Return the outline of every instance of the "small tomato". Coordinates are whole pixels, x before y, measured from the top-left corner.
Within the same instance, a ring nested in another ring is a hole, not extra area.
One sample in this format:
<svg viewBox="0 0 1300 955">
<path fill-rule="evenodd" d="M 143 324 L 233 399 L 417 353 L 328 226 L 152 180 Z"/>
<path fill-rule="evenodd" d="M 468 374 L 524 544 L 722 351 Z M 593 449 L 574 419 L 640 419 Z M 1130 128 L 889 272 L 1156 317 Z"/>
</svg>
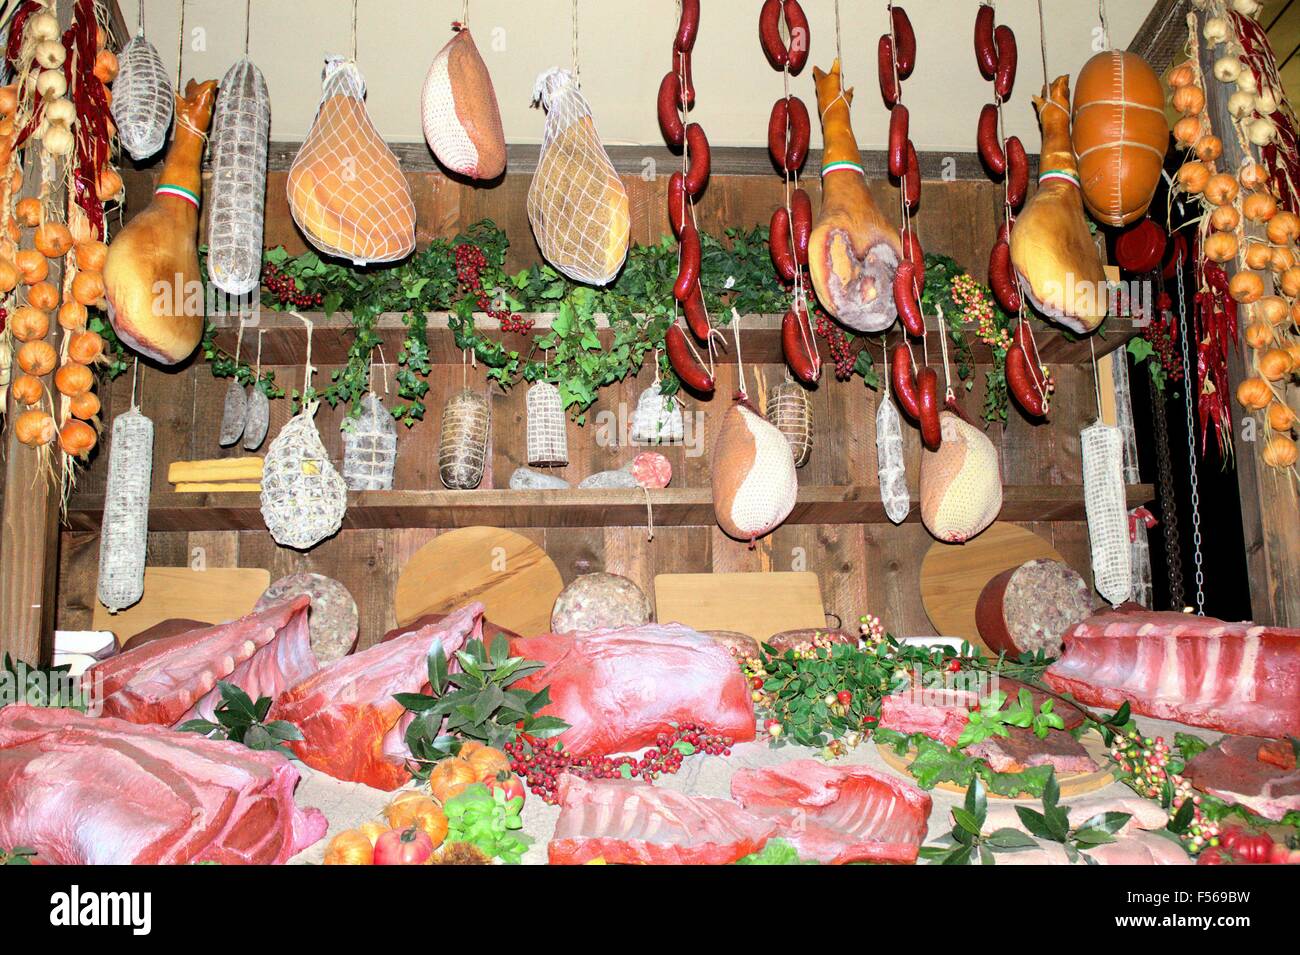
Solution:
<svg viewBox="0 0 1300 955">
<path fill-rule="evenodd" d="M 517 797 L 525 800 L 526 792 L 522 780 L 516 775 L 508 770 L 499 771 L 494 777 L 483 780 L 490 791 L 500 791 L 504 793 L 507 802 Z"/>
<path fill-rule="evenodd" d="M 373 861 L 375 865 L 422 865 L 430 858 L 434 850 L 433 842 L 427 834 L 415 826 L 402 830 L 390 830 L 382 834 L 375 844 Z"/>
</svg>

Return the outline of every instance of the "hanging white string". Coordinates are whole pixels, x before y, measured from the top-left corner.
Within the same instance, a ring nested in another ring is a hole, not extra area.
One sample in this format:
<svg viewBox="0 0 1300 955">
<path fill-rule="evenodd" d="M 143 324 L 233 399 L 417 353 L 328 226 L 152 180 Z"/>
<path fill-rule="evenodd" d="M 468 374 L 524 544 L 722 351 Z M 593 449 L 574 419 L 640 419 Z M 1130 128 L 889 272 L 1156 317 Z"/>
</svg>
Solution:
<svg viewBox="0 0 1300 955">
<path fill-rule="evenodd" d="M 1102 33 L 1101 37 L 1105 50 L 1109 50 L 1111 47 L 1108 24 L 1105 8 L 1105 0 L 1098 0 L 1098 16 Z"/>
<path fill-rule="evenodd" d="M 351 35 L 352 39 L 352 61 L 356 63 L 358 55 L 358 4 L 359 0 L 353 0 L 352 19 Z"/>
<path fill-rule="evenodd" d="M 244 46 L 244 56 L 248 57 L 250 46 L 251 20 L 251 0 L 246 0 L 246 16 Z"/>
<path fill-rule="evenodd" d="M 580 79 L 579 42 L 579 15 L 578 0 L 572 0 L 572 11 L 571 15 L 572 23 L 572 45 L 571 49 L 573 72 L 576 81 Z"/>
<path fill-rule="evenodd" d="M 179 92 L 182 86 L 182 73 L 183 55 L 185 36 L 185 0 L 180 0 L 179 7 L 178 47 L 177 68 L 177 75 L 176 88 Z M 143 0 L 141 0 L 141 8 L 143 8 Z"/>
<path fill-rule="evenodd" d="M 736 308 L 732 306 L 732 328 L 736 346 L 739 381 L 738 389 L 741 395 L 747 399 L 748 395 L 746 384 L 746 379 L 741 349 L 740 334 L 741 316 Z"/>
</svg>

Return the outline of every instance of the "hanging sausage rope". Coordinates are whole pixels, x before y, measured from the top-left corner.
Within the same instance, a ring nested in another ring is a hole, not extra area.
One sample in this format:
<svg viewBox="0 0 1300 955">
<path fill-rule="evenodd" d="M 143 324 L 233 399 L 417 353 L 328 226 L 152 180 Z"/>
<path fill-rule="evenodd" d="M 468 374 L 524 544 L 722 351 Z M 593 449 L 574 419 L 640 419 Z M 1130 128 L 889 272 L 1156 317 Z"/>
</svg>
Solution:
<svg viewBox="0 0 1300 955">
<path fill-rule="evenodd" d="M 700 22 L 700 0 L 678 0 L 678 27 L 673 42 L 673 65 L 661 81 L 657 99 L 657 111 L 660 128 L 669 146 L 682 149 L 682 168 L 671 175 L 668 188 L 669 222 L 678 241 L 678 273 L 674 288 L 674 317 L 665 337 L 665 348 L 672 370 L 685 385 L 697 392 L 708 394 L 714 390 L 714 330 L 704 300 L 701 278 L 702 251 L 694 201 L 709 181 L 710 151 L 702 126 L 689 120 L 695 97 L 690 61 Z M 678 323 L 679 308 L 692 335 L 707 347 L 708 368 L 696 348 Z"/>
<path fill-rule="evenodd" d="M 773 261 L 781 281 L 791 284 L 791 304 L 782 321 L 782 352 L 793 374 L 807 385 L 820 379 L 821 361 L 812 328 L 806 290 L 809 242 L 812 229 L 812 202 L 798 180 L 808 153 L 811 129 L 809 112 L 802 100 L 791 93 L 791 77 L 798 75 L 808 60 L 810 37 L 807 19 L 798 0 L 766 0 L 760 11 L 760 44 L 771 66 L 782 72 L 783 92 L 771 110 L 768 126 L 768 150 L 784 181 L 784 204 L 772 214 L 768 240 Z M 836 44 L 840 47 L 838 1 L 836 5 Z"/>
</svg>

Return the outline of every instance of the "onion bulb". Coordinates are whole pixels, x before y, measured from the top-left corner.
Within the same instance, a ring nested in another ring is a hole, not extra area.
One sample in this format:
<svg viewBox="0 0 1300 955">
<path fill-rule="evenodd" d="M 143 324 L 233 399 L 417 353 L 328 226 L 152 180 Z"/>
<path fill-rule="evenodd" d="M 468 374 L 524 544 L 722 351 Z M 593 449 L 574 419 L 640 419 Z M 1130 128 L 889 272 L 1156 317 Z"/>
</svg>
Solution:
<svg viewBox="0 0 1300 955">
<path fill-rule="evenodd" d="M 1270 241 L 1278 245 L 1284 245 L 1289 242 L 1295 241 L 1300 235 L 1300 217 L 1289 211 L 1284 210 L 1276 213 L 1268 222 L 1266 232 Z"/>
<path fill-rule="evenodd" d="M 62 43 L 56 40 L 46 40 L 37 44 L 34 53 L 34 60 L 45 69 L 58 69 L 63 66 L 67 56 L 67 52 Z"/>
<path fill-rule="evenodd" d="M 39 42 L 56 40 L 62 35 L 56 16 L 47 12 L 43 12 L 29 18 L 26 22 L 26 35 Z"/>
<path fill-rule="evenodd" d="M 1294 298 L 1300 295 L 1300 267 L 1291 267 L 1280 274 L 1278 281 L 1279 285 L 1283 294 L 1290 298 Z"/>
<path fill-rule="evenodd" d="M 1295 442 L 1285 435 L 1275 435 L 1266 445 L 1262 455 L 1265 462 L 1269 466 L 1281 469 L 1289 468 L 1295 464 L 1297 459 L 1297 448 Z"/>
<path fill-rule="evenodd" d="M 1173 89 L 1177 89 L 1193 83 L 1196 78 L 1196 70 L 1194 64 L 1189 60 L 1172 68 L 1168 74 L 1167 83 Z"/>
<path fill-rule="evenodd" d="M 1180 119 L 1176 122 L 1173 129 L 1174 137 L 1180 146 L 1186 148 L 1197 144 L 1201 137 L 1202 130 L 1200 117 L 1194 116 L 1188 116 Z"/>
<path fill-rule="evenodd" d="M 1209 177 L 1203 189 L 1205 199 L 1214 205 L 1218 206 L 1231 203 L 1237 196 L 1239 189 L 1236 178 L 1228 173 L 1217 173 Z"/>
<path fill-rule="evenodd" d="M 1263 116 L 1269 116 L 1277 111 L 1278 105 L 1276 96 L 1271 92 L 1267 90 L 1261 90 L 1256 94 L 1255 103 L 1255 109 Z"/>
<path fill-rule="evenodd" d="M 1263 296 L 1264 286 L 1262 277 L 1256 272 L 1243 270 L 1235 274 L 1229 282 L 1229 293 L 1233 300 L 1241 304 L 1249 304 L 1257 301 Z"/>
<path fill-rule="evenodd" d="M 42 144 L 47 152 L 55 156 L 66 156 L 71 153 L 74 145 L 74 137 L 71 131 L 66 127 L 57 125 L 48 127 L 42 139 Z"/>
<path fill-rule="evenodd" d="M 1243 69 L 1237 79 L 1236 82 L 1237 89 L 1242 92 L 1253 94 L 1258 91 L 1258 82 L 1251 69 Z"/>
<path fill-rule="evenodd" d="M 1260 375 L 1270 381 L 1277 381 L 1289 374 L 1292 369 L 1292 363 L 1289 354 L 1281 348 L 1272 348 L 1259 355 L 1257 365 Z"/>
<path fill-rule="evenodd" d="M 1239 169 L 1238 178 L 1243 188 L 1250 189 L 1260 189 L 1269 182 L 1270 175 L 1266 167 L 1259 163 L 1249 160 Z"/>
<path fill-rule="evenodd" d="M 1178 88 L 1174 93 L 1171 100 L 1174 109 L 1186 116 L 1198 115 L 1205 109 L 1205 98 L 1204 91 L 1196 85 L 1189 85 Z"/>
<path fill-rule="evenodd" d="M 1273 247 L 1269 266 L 1272 271 L 1276 273 L 1281 273 L 1296 265 L 1296 258 L 1291 248 L 1282 246 Z"/>
<path fill-rule="evenodd" d="M 1245 265 L 1250 269 L 1262 270 L 1271 268 L 1272 248 L 1264 242 L 1252 241 L 1246 244 L 1244 258 Z"/>
<path fill-rule="evenodd" d="M 57 428 L 52 417 L 44 411 L 34 410 L 28 410 L 18 416 L 14 424 L 16 438 L 22 443 L 32 447 L 39 447 L 49 444 L 54 438 L 57 433 Z"/>
<path fill-rule="evenodd" d="M 43 70 L 38 76 L 36 83 L 37 92 L 45 99 L 54 99 L 62 97 L 67 93 L 67 81 L 62 71 L 58 69 Z"/>
<path fill-rule="evenodd" d="M 1234 206 L 1224 205 L 1215 208 L 1211 214 L 1210 221 L 1211 227 L 1215 230 L 1223 232 L 1230 232 L 1235 230 L 1240 222 L 1240 215 Z"/>
<path fill-rule="evenodd" d="M 1243 380 L 1237 387 L 1236 396 L 1239 403 L 1244 407 L 1250 410 L 1263 410 L 1273 399 L 1273 394 L 1268 384 L 1262 378 L 1252 377 Z"/>
<path fill-rule="evenodd" d="M 1247 136 L 1251 143 L 1258 146 L 1263 146 L 1273 141 L 1276 136 L 1276 126 L 1272 119 L 1265 117 L 1260 117 L 1246 124 Z"/>
<path fill-rule="evenodd" d="M 45 103 L 45 116 L 50 124 L 68 127 L 72 125 L 76 117 L 76 112 L 74 104 L 66 98 L 58 98 Z"/>
<path fill-rule="evenodd" d="M 1199 194 L 1205 187 L 1211 175 L 1208 166 L 1198 161 L 1185 163 L 1178 171 L 1178 180 L 1185 190 L 1192 194 Z"/>
<path fill-rule="evenodd" d="M 1241 118 L 1254 111 L 1255 98 L 1254 94 L 1238 90 L 1229 97 L 1227 103 L 1227 111 L 1235 118 Z"/>
<path fill-rule="evenodd" d="M 1270 295 L 1262 298 L 1254 305 L 1255 312 L 1261 320 L 1271 325 L 1278 325 L 1285 321 L 1289 314 L 1289 306 L 1285 299 L 1276 295 Z"/>
<path fill-rule="evenodd" d="M 1295 424 L 1297 419 L 1296 413 L 1287 405 L 1280 402 L 1275 402 L 1268 406 L 1268 419 L 1270 427 L 1274 430 L 1284 432 L 1290 431 Z"/>
<path fill-rule="evenodd" d="M 1195 151 L 1198 159 L 1204 162 L 1211 163 L 1220 158 L 1222 154 L 1222 142 L 1217 136 L 1207 135 L 1195 143 Z"/>
<path fill-rule="evenodd" d="M 1208 41 L 1214 44 L 1222 43 L 1228 39 L 1230 32 L 1230 27 L 1226 18 L 1216 16 L 1205 19 L 1202 29 L 1202 36 Z"/>
<path fill-rule="evenodd" d="M 1242 70 L 1241 60 L 1234 56 L 1224 56 L 1215 61 L 1213 68 L 1213 73 L 1218 80 L 1224 83 L 1235 83 Z"/>
<path fill-rule="evenodd" d="M 1204 240 L 1204 251 L 1206 256 L 1213 261 L 1222 263 L 1232 260 L 1236 255 L 1238 248 L 1238 240 L 1233 232 L 1214 232 Z"/>
<path fill-rule="evenodd" d="M 67 454 L 73 456 L 83 456 L 89 453 L 94 447 L 97 441 L 97 435 L 93 427 L 80 420 L 73 418 L 65 423 L 59 433 L 59 441 L 61 449 Z"/>
<path fill-rule="evenodd" d="M 1260 223 L 1266 222 L 1272 219 L 1277 212 L 1277 203 L 1275 198 L 1267 192 L 1255 191 L 1246 196 L 1242 203 L 1242 214 L 1250 221 Z"/>
<path fill-rule="evenodd" d="M 1259 0 L 1232 0 L 1232 7 L 1235 12 L 1248 17 L 1256 17 L 1263 5 Z"/>
</svg>

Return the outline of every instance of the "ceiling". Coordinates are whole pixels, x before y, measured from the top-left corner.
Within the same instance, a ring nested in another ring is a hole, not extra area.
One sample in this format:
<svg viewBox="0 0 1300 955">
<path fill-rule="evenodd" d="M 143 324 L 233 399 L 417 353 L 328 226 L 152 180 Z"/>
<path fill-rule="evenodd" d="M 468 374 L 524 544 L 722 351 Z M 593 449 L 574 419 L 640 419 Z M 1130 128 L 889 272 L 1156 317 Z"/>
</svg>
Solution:
<svg viewBox="0 0 1300 955">
<path fill-rule="evenodd" d="M 603 139 L 610 144 L 661 145 L 653 99 L 661 76 L 669 68 L 676 0 L 579 0 L 579 36 L 583 86 Z M 972 151 L 978 110 L 991 96 L 991 86 L 976 71 L 971 37 L 978 0 L 914 0 L 906 5 L 920 42 L 916 70 L 904 88 L 914 140 L 922 151 Z M 715 145 L 763 145 L 770 105 L 782 92 L 782 78 L 764 60 L 757 39 L 758 0 L 707 0 L 695 54 L 694 75 L 698 96 L 695 115 Z M 420 141 L 419 92 L 429 61 L 449 36 L 449 22 L 462 16 L 462 0 L 358 0 L 357 60 L 369 84 L 368 108 L 383 137 L 394 142 Z M 305 136 L 318 105 L 323 55 L 351 51 L 352 0 L 254 1 L 249 55 L 264 70 L 273 101 L 273 139 L 296 140 Z M 508 141 L 518 143 L 540 142 L 544 116 L 530 106 L 535 76 L 547 67 L 571 65 L 571 0 L 471 0 L 469 21 L 496 88 Z M 841 0 L 841 41 L 847 79 L 859 87 L 853 110 L 855 132 L 863 148 L 884 148 L 888 118 L 874 78 L 876 41 L 888 24 L 885 0 Z M 243 50 L 245 0 L 185 0 L 185 77 L 220 77 Z M 1006 111 L 1007 132 L 1018 134 L 1033 151 L 1039 141 L 1031 98 L 1042 79 L 1037 0 L 999 0 L 996 16 L 1014 29 L 1019 45 L 1019 78 Z M 1095 50 L 1097 4 L 1078 0 L 1044 0 L 1049 73 L 1075 73 Z M 175 70 L 179 37 L 178 0 L 144 0 L 146 32 L 171 72 Z M 803 0 L 812 35 L 810 63 L 828 67 L 835 49 L 835 0 Z M 1126 47 L 1155 0 L 1131 0 L 1107 4 L 1111 42 Z M 815 98 L 810 67 L 792 81 L 793 91 L 812 107 Z M 119 0 L 128 24 L 136 24 L 138 0 Z"/>
</svg>

